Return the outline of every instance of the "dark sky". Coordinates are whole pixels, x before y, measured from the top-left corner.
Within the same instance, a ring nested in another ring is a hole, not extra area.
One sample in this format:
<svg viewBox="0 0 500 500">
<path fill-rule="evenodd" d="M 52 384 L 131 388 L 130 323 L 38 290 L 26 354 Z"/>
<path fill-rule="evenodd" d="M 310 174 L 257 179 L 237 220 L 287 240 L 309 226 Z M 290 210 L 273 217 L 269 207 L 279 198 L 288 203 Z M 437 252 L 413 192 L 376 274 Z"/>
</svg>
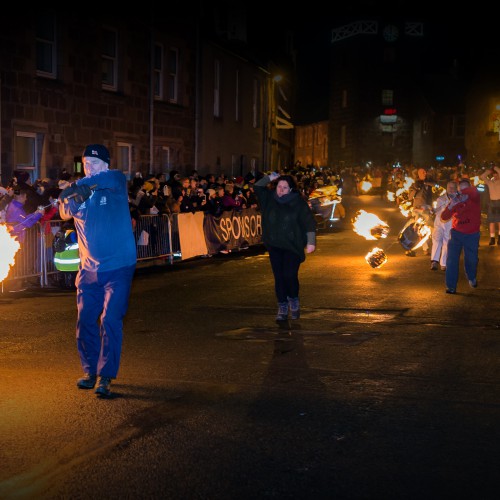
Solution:
<svg viewBox="0 0 500 500">
<path fill-rule="evenodd" d="M 497 27 L 493 15 L 485 12 L 484 6 L 469 4 L 463 8 L 458 4 L 443 8 L 450 10 L 445 13 L 440 5 L 438 12 L 436 1 L 407 2 L 388 0 L 384 2 L 364 0 L 348 0 L 344 2 L 328 3 L 324 1 L 312 0 L 297 4 L 279 2 L 272 0 L 242 0 L 217 0 L 238 9 L 242 4 L 248 21 L 248 35 L 250 44 L 262 45 L 271 53 L 278 44 L 283 41 L 283 30 L 289 29 L 295 32 L 295 44 L 298 51 L 297 64 L 299 75 L 298 97 L 304 108 L 325 116 L 318 119 L 326 119 L 325 98 L 328 94 L 329 58 L 332 29 L 358 20 L 378 20 L 380 26 L 388 22 L 417 21 L 424 23 L 426 36 L 432 38 L 432 45 L 429 50 L 429 68 L 434 63 L 437 70 L 456 56 L 467 57 L 473 60 L 478 51 L 484 56 L 488 50 L 496 55 L 496 37 Z"/>
<path fill-rule="evenodd" d="M 328 63 L 332 29 L 355 21 L 372 19 L 379 21 L 379 28 L 388 22 L 401 23 L 407 21 L 422 22 L 424 26 L 424 33 L 429 42 L 426 65 L 429 72 L 438 73 L 451 65 L 453 60 L 458 60 L 463 68 L 470 68 L 482 58 L 496 57 L 497 47 L 497 27 L 493 17 L 488 15 L 474 16 L 474 9 L 462 13 L 458 7 L 448 15 L 422 8 L 418 10 L 418 3 L 413 14 L 395 15 L 387 5 L 383 13 L 379 10 L 380 2 L 363 2 L 363 9 L 353 9 L 354 14 L 337 15 L 315 12 L 292 18 L 291 25 L 296 24 L 297 33 L 296 40 L 298 51 L 298 66 L 300 73 L 298 95 L 300 106 L 298 120 L 310 111 L 313 118 L 326 119 L 328 115 L 325 106 L 325 98 L 328 94 Z"/>
</svg>

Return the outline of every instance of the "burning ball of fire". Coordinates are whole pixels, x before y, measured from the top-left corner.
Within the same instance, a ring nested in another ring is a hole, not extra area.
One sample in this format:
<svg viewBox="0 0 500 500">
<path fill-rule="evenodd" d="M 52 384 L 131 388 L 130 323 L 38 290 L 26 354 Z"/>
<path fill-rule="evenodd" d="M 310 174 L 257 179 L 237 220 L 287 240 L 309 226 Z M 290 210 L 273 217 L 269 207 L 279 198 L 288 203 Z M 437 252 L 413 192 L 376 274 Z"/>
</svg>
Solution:
<svg viewBox="0 0 500 500">
<path fill-rule="evenodd" d="M 10 267 L 14 265 L 15 261 L 15 255 L 20 248 L 20 244 L 15 238 L 11 236 L 6 226 L 0 223 L 0 282 L 4 280 L 7 276 L 10 270 Z"/>
<path fill-rule="evenodd" d="M 356 233 L 362 236 L 367 240 L 374 240 L 382 238 L 386 238 L 389 233 L 389 228 L 388 224 L 380 219 L 379 217 L 374 214 L 369 213 L 360 209 L 353 223 L 353 228 Z"/>
<path fill-rule="evenodd" d="M 377 247 L 373 248 L 365 257 L 366 262 L 373 268 L 378 268 L 387 262 L 388 258 L 383 250 Z"/>
</svg>

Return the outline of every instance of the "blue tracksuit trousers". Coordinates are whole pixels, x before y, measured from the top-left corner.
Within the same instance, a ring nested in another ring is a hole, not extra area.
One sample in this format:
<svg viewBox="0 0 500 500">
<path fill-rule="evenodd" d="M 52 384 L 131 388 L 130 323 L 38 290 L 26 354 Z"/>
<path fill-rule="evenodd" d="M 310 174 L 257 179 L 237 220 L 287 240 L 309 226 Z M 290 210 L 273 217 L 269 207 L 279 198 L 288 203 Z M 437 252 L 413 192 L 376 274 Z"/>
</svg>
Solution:
<svg viewBox="0 0 500 500">
<path fill-rule="evenodd" d="M 81 269 L 78 274 L 76 281 L 77 293 L 77 306 L 78 316 L 76 328 L 77 347 L 84 373 L 95 374 L 105 377 L 116 378 L 119 368 L 122 344 L 123 330 L 123 319 L 128 308 L 128 304 L 132 282 L 136 265 L 105 272 L 91 272 Z"/>
<path fill-rule="evenodd" d="M 450 233 L 450 238 L 448 242 L 448 251 L 446 265 L 446 272 L 445 279 L 446 287 L 450 289 L 456 289 L 458 281 L 459 273 L 460 256 L 463 248 L 464 256 L 464 263 L 465 273 L 468 280 L 472 280 L 476 279 L 478 260 L 478 253 L 480 237 L 480 232 L 469 234 L 462 233 L 456 230 L 452 229 Z"/>
</svg>

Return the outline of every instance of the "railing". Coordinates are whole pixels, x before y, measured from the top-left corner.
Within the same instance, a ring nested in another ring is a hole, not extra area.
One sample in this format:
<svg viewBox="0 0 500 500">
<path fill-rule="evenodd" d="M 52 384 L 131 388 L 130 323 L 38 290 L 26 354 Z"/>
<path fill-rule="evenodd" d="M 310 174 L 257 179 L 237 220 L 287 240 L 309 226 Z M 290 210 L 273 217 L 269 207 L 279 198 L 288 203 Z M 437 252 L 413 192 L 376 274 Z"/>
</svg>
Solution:
<svg viewBox="0 0 500 500">
<path fill-rule="evenodd" d="M 61 273 L 56 268 L 53 260 L 54 254 L 52 246 L 55 236 L 65 222 L 61 220 L 49 220 L 43 226 L 39 223 L 25 230 L 24 239 L 16 255 L 15 264 L 10 270 L 8 276 L 0 284 L 0 291 L 3 292 L 3 285 L 9 281 L 32 278 L 36 278 L 42 288 L 49 285 L 49 277 Z M 172 264 L 176 255 L 180 255 L 180 240 L 178 231 L 177 214 L 170 217 L 166 215 L 145 215 L 140 217 L 135 227 L 134 232 L 137 248 L 137 261 L 142 262 L 157 259 L 163 259 Z"/>
</svg>

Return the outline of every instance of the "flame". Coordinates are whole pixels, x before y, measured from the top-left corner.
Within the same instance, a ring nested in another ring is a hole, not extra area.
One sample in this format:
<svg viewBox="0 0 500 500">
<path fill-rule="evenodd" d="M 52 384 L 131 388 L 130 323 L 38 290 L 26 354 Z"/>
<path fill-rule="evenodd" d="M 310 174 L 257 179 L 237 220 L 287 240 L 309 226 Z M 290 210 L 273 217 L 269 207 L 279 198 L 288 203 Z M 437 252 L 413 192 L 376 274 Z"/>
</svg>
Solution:
<svg viewBox="0 0 500 500">
<path fill-rule="evenodd" d="M 339 190 L 337 186 L 325 186 L 324 187 L 315 189 L 309 196 L 309 200 L 319 198 L 321 205 L 331 205 L 332 203 L 340 201 L 339 194 Z"/>
<path fill-rule="evenodd" d="M 416 222 L 417 232 L 421 238 L 417 245 L 414 246 L 411 250 L 413 251 L 423 246 L 424 243 L 428 240 L 431 235 L 431 228 L 425 223 L 424 219 L 419 217 Z"/>
<path fill-rule="evenodd" d="M 361 182 L 361 186 L 360 186 L 362 191 L 366 193 L 372 188 L 372 183 L 366 180 Z"/>
<path fill-rule="evenodd" d="M 7 277 L 11 267 L 15 264 L 15 256 L 20 247 L 20 245 L 16 238 L 12 237 L 9 232 L 6 225 L 0 223 L 0 283 Z"/>
<path fill-rule="evenodd" d="M 404 201 L 406 202 L 402 202 L 399 206 L 399 209 L 403 216 L 408 217 L 411 215 L 412 206 L 412 202 L 408 201 Z"/>
<path fill-rule="evenodd" d="M 415 179 L 411 177 L 407 176 L 405 176 L 403 187 L 404 190 L 408 191 L 411 186 L 411 185 L 415 183 Z"/>
<path fill-rule="evenodd" d="M 480 176 L 475 176 L 470 179 L 474 186 L 478 186 L 480 184 L 485 182 L 478 177 Z"/>
<path fill-rule="evenodd" d="M 388 259 L 385 253 L 381 248 L 375 247 L 365 256 L 365 260 L 370 266 L 374 268 L 378 268 L 385 264 Z"/>
<path fill-rule="evenodd" d="M 363 210 L 359 210 L 357 215 L 353 222 L 353 231 L 369 240 L 374 240 L 387 237 L 389 230 L 388 224 L 380 219 L 379 217 L 374 214 L 368 213 Z"/>
</svg>

